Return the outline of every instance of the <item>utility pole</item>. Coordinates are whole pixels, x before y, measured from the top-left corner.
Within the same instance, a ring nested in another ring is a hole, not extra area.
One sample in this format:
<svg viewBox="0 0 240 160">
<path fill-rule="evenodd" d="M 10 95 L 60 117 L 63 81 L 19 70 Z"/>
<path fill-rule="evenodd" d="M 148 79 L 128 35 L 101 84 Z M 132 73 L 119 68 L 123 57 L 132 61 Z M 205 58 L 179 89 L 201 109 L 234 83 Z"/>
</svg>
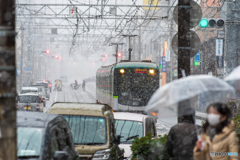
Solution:
<svg viewBox="0 0 240 160">
<path fill-rule="evenodd" d="M 122 35 L 122 36 L 130 38 L 129 39 L 129 50 L 128 48 L 129 54 L 129 61 L 131 61 L 131 54 L 132 50 L 131 43 L 131 38 L 139 35 Z"/>
<path fill-rule="evenodd" d="M 21 78 L 19 79 L 21 79 L 20 84 L 20 89 L 23 85 L 23 82 L 24 78 L 23 77 L 24 67 L 23 63 L 24 65 L 24 51 L 25 53 L 24 48 L 24 31 L 25 29 L 22 25 L 21 30 L 21 69 L 20 74 Z"/>
<path fill-rule="evenodd" d="M 173 80 L 173 63 L 174 57 L 172 48 L 170 46 L 170 55 L 171 67 L 171 71 L 170 75 L 171 73 L 170 78 L 172 82 Z M 174 38 L 173 37 L 173 17 L 170 17 L 170 15 L 168 12 L 169 16 L 170 20 L 171 19 L 170 34 L 170 39 Z M 168 4 L 168 10 L 170 11 L 172 3 L 171 2 L 173 1 L 170 0 Z"/>
<path fill-rule="evenodd" d="M 182 78 L 184 76 L 182 73 L 183 69 L 185 71 L 185 75 L 188 76 L 190 75 L 190 52 L 191 48 L 190 41 L 190 37 L 185 35 L 189 34 L 190 30 L 190 0 L 185 0 L 187 1 L 182 0 L 179 0 L 178 7 L 178 78 Z"/>
<path fill-rule="evenodd" d="M 142 36 L 141 31 L 141 26 L 139 26 L 139 44 L 138 42 L 139 47 L 138 45 L 139 51 L 138 50 L 139 54 L 139 58 L 138 58 L 140 62 L 141 60 L 142 55 L 142 51 L 141 38 L 141 34 Z"/>
<path fill-rule="evenodd" d="M 239 5 L 240 7 L 240 1 L 238 0 L 232 1 L 234 0 L 226 0 L 225 4 L 226 9 L 225 13 L 222 14 L 226 16 L 225 19 L 225 32 L 224 51 L 224 57 L 225 61 L 224 65 L 226 68 L 226 72 L 224 73 L 224 77 L 225 76 L 230 73 L 233 69 L 237 67 L 235 62 L 234 61 L 238 58 L 236 54 L 237 53 L 239 52 L 240 48 L 239 44 L 240 40 L 240 23 L 239 19 L 240 15 L 240 10 Z"/>
<path fill-rule="evenodd" d="M 116 63 L 118 63 L 118 47 L 119 45 L 123 45 L 125 43 L 112 43 L 109 45 L 116 45 L 116 56 L 115 54 L 116 58 Z"/>
<path fill-rule="evenodd" d="M 2 0 L 0 3 L 0 31 L 1 35 L 0 48 L 0 71 L 1 75 L 0 82 L 0 160 L 16 160 L 16 151 L 17 153 L 16 146 L 16 101 L 15 103 L 16 95 L 16 77 L 15 54 L 15 33 L 16 35 L 15 28 L 15 0 Z"/>
<path fill-rule="evenodd" d="M 174 20 L 178 25 L 178 33 L 174 35 L 172 42 L 172 47 L 174 51 L 178 56 L 178 78 L 181 78 L 185 76 L 189 76 L 190 74 L 190 58 L 195 56 L 199 50 L 200 48 L 200 39 L 197 34 L 193 31 L 190 30 L 190 28 L 193 28 L 198 25 L 202 17 L 202 10 L 198 3 L 192 0 L 179 0 L 179 4 L 175 7 L 174 12 Z"/>
</svg>

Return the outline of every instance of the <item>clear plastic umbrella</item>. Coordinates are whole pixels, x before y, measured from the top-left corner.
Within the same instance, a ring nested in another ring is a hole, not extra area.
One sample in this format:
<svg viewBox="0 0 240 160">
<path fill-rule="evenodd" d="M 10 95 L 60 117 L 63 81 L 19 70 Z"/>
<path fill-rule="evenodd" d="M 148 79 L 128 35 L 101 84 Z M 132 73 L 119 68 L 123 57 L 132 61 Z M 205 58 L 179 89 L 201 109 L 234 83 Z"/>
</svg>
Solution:
<svg viewBox="0 0 240 160">
<path fill-rule="evenodd" d="M 158 115 L 159 118 L 168 117 L 180 116 L 189 115 L 196 111 L 205 111 L 206 107 L 211 104 L 219 102 L 224 103 L 230 99 L 235 97 L 235 92 L 233 87 L 224 81 L 215 77 L 207 75 L 201 75 L 197 76 L 190 76 L 173 81 L 158 89 L 153 95 L 149 101 L 147 106 L 145 110 L 148 114 L 153 115 Z"/>
<path fill-rule="evenodd" d="M 224 80 L 233 86 L 236 90 L 240 92 L 240 66 L 236 68 L 224 79 Z"/>
</svg>

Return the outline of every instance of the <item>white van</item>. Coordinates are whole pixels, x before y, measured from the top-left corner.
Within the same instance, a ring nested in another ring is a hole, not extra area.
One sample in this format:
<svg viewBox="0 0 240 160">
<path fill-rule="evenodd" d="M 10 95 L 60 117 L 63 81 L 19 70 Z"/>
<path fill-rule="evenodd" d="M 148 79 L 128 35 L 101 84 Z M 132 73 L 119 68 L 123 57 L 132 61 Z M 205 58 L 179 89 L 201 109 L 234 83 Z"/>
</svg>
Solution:
<svg viewBox="0 0 240 160">
<path fill-rule="evenodd" d="M 26 93 L 24 94 L 19 94 L 17 97 L 17 110 L 26 111 L 36 111 L 43 112 L 44 103 L 41 99 L 38 94 L 32 93 Z"/>
<path fill-rule="evenodd" d="M 135 113 L 123 112 L 114 112 L 115 126 L 116 130 L 116 134 L 121 136 L 120 143 L 119 147 L 125 151 L 124 154 L 124 159 L 127 159 L 132 153 L 131 148 L 132 142 L 134 139 L 134 138 L 138 137 L 140 138 L 146 136 L 147 133 L 150 132 L 152 133 L 153 137 L 157 137 L 156 124 L 155 126 L 156 120 L 154 118 L 147 115 L 139 114 Z"/>
<path fill-rule="evenodd" d="M 21 90 L 21 94 L 30 93 L 34 93 L 38 94 L 38 88 L 36 87 L 22 87 Z"/>
<path fill-rule="evenodd" d="M 47 99 L 46 98 L 46 94 L 45 87 L 40 85 L 35 84 L 31 86 L 39 88 L 38 89 L 38 93 L 43 100 Z"/>
</svg>

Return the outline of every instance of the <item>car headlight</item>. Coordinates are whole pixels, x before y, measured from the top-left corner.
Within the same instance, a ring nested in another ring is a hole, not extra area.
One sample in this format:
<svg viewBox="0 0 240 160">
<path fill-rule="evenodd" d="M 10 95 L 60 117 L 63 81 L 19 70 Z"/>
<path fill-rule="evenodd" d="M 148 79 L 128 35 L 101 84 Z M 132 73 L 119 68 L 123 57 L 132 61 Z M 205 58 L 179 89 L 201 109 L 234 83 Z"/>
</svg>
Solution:
<svg viewBox="0 0 240 160">
<path fill-rule="evenodd" d="M 110 155 L 110 149 L 105 149 L 107 150 L 101 150 L 96 152 L 93 156 L 93 160 L 102 160 L 109 159 Z"/>
</svg>

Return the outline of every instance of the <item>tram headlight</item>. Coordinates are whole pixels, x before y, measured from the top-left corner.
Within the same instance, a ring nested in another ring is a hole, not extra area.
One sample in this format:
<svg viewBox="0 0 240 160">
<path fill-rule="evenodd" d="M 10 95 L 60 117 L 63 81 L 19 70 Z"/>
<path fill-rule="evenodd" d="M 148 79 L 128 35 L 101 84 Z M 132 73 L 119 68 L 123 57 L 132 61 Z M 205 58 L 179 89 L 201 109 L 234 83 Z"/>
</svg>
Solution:
<svg viewBox="0 0 240 160">
<path fill-rule="evenodd" d="M 150 73 L 151 75 L 155 74 L 155 70 L 154 69 L 150 69 L 149 71 L 149 75 Z"/>
<path fill-rule="evenodd" d="M 125 73 L 125 70 L 124 69 L 120 69 L 120 73 L 123 74 Z"/>
</svg>

